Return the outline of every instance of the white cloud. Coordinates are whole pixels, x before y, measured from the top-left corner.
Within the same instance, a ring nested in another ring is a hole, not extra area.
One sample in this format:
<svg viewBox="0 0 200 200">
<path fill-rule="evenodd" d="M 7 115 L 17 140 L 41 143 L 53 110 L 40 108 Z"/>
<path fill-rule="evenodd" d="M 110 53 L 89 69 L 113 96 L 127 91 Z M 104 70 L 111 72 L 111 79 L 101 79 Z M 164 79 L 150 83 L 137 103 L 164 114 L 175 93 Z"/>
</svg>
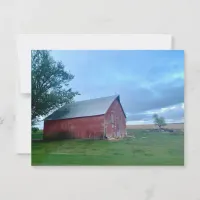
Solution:
<svg viewBox="0 0 200 200">
<path fill-rule="evenodd" d="M 156 114 L 160 114 L 168 112 L 174 110 L 179 109 L 181 107 L 183 110 L 184 108 L 184 103 L 180 104 L 182 105 L 179 104 L 163 108 L 159 109 L 152 110 L 143 112 L 142 114 L 152 115 L 156 113 Z"/>
<path fill-rule="evenodd" d="M 128 117 L 132 115 L 132 113 L 126 112 L 126 116 Z"/>
<path fill-rule="evenodd" d="M 160 116 L 164 117 L 167 123 L 183 123 L 184 121 L 184 103 L 179 103 L 181 104 L 178 104 L 163 108 L 159 109 L 151 110 L 140 113 L 135 114 L 130 116 L 129 121 L 127 121 L 127 124 L 153 124 L 152 115 L 156 113 L 157 114 Z"/>
</svg>

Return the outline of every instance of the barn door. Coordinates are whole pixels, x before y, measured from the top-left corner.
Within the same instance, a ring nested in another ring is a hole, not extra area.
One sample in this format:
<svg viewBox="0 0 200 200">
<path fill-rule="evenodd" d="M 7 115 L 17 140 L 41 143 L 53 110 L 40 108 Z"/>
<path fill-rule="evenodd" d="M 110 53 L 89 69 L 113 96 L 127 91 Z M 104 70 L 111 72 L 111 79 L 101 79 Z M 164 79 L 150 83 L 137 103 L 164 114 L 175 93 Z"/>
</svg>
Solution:
<svg viewBox="0 0 200 200">
<path fill-rule="evenodd" d="M 120 137 L 120 131 L 119 126 L 119 122 L 117 120 L 116 125 L 116 136 L 119 137 Z"/>
</svg>

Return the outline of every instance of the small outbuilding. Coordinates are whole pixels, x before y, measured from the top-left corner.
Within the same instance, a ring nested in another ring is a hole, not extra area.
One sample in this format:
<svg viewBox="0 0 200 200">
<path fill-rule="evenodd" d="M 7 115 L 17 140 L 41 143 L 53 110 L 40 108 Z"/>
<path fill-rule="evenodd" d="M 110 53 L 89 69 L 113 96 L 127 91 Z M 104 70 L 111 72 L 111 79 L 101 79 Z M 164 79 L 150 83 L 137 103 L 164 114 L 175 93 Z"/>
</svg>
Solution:
<svg viewBox="0 0 200 200">
<path fill-rule="evenodd" d="M 44 139 L 52 138 L 52 139 L 60 137 L 61 138 L 71 138 L 94 139 L 99 139 L 113 137 L 121 137 L 125 136 L 126 132 L 126 116 L 122 106 L 120 102 L 120 95 L 115 95 L 113 96 L 105 97 L 87 100 L 75 102 L 70 104 L 65 105 L 53 113 L 44 120 Z"/>
</svg>

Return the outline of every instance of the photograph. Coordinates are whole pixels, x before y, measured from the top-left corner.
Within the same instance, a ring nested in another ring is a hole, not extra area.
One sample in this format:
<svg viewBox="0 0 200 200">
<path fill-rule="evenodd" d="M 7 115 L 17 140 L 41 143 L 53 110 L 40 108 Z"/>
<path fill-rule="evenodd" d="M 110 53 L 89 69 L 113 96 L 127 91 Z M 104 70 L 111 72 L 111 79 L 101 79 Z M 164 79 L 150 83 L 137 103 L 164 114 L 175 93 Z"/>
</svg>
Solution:
<svg viewBox="0 0 200 200">
<path fill-rule="evenodd" d="M 184 166 L 184 50 L 31 50 L 31 123 L 32 127 L 31 136 L 31 165 L 34 166 Z"/>
</svg>

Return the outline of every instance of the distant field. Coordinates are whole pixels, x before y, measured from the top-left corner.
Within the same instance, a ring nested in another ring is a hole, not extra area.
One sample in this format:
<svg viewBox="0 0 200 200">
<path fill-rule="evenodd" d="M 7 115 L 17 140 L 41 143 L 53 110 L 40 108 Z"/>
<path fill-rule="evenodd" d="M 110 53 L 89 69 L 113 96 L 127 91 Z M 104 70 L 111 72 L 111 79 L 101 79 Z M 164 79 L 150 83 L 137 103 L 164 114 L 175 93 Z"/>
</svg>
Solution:
<svg viewBox="0 0 200 200">
<path fill-rule="evenodd" d="M 52 141 L 48 142 L 42 141 L 32 141 L 32 165 L 111 165 L 144 165 L 148 166 L 157 165 L 163 166 L 164 165 L 172 166 L 179 165 L 184 165 L 184 134 L 171 134 L 166 132 L 164 133 L 151 131 L 139 130 L 132 130 L 128 129 L 128 137 L 118 141 L 96 140 L 82 140 L 76 139 L 72 140 Z M 40 137 L 35 135 L 34 137 L 38 139 Z"/>
<path fill-rule="evenodd" d="M 142 125 L 128 125 L 126 126 L 128 130 L 129 129 L 155 129 L 155 125 L 153 124 L 146 124 Z M 164 127 L 166 128 L 171 129 L 178 129 L 183 130 L 184 128 L 184 123 L 172 123 L 170 124 L 166 124 L 168 125 Z"/>
</svg>

